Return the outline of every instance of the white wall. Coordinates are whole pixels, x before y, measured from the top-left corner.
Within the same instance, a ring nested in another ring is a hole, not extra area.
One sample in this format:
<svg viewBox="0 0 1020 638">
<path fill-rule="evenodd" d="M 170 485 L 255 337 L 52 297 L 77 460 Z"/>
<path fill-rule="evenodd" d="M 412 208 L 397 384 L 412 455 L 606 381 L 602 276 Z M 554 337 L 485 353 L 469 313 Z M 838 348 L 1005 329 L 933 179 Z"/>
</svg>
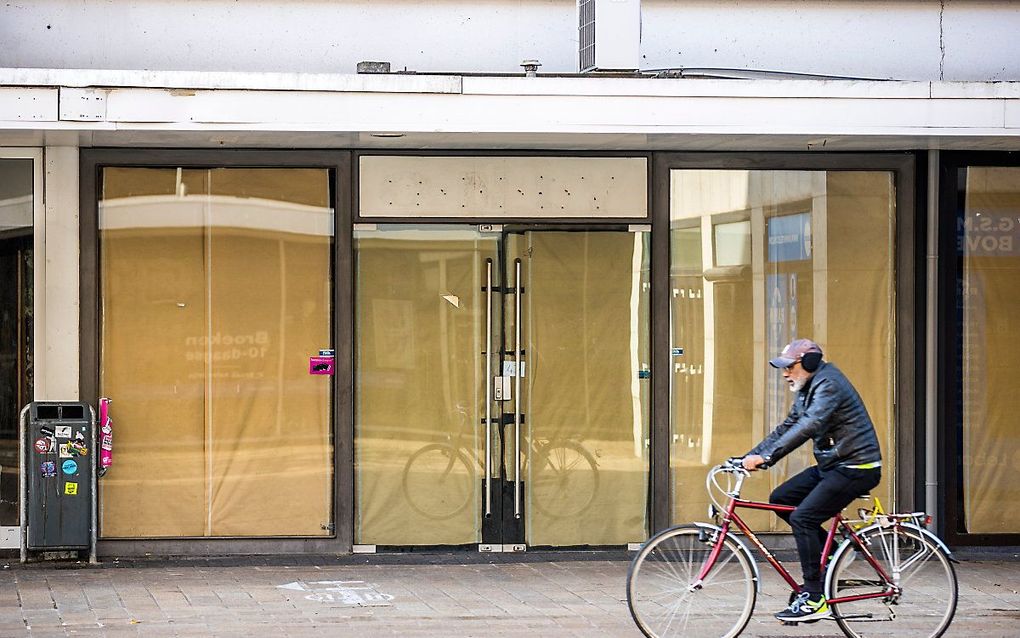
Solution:
<svg viewBox="0 0 1020 638">
<path fill-rule="evenodd" d="M 360 60 L 390 61 L 395 69 L 429 72 L 520 72 L 520 60 L 537 57 L 543 64 L 541 72 L 571 73 L 576 70 L 575 0 L 133 0 L 34 0 L 0 4 L 0 67 L 255 71 L 349 73 Z M 860 77 L 917 80 L 1020 80 L 1020 3 L 985 0 L 819 0 L 644 0 L 642 8 L 642 68 L 705 67 L 770 70 Z"/>
<path fill-rule="evenodd" d="M 819 1 L 703 0 L 697 1 L 643 0 L 642 44 L 643 68 L 704 67 L 765 70 L 881 79 L 994 81 L 1020 79 L 1020 3 L 997 1 L 939 0 L 913 1 Z"/>
<path fill-rule="evenodd" d="M 27 0 L 16 3 L 0 3 L 0 67 L 178 70 L 219 70 L 330 73 L 353 73 L 359 60 L 390 61 L 394 70 L 474 72 L 519 72 L 521 60 L 540 58 L 546 70 L 571 71 L 576 68 L 575 4 L 570 0 L 138 0 L 129 2 L 114 0 Z"/>
</svg>

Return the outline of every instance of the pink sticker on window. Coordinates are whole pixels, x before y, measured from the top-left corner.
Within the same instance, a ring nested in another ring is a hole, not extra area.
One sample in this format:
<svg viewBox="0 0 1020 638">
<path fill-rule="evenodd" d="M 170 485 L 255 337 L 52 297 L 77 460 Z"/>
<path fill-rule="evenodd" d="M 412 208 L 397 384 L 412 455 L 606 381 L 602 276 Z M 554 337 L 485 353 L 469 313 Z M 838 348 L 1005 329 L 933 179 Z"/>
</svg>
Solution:
<svg viewBox="0 0 1020 638">
<path fill-rule="evenodd" d="M 314 375 L 334 375 L 334 357 L 328 356 L 313 356 L 309 358 L 309 374 Z"/>
</svg>

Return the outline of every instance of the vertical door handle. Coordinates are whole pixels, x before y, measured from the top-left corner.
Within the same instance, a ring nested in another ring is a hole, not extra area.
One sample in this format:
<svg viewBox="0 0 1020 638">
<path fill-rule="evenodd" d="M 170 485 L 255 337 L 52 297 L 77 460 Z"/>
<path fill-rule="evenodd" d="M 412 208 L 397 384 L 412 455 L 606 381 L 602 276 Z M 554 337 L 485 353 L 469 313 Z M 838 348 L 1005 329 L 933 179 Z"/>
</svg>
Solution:
<svg viewBox="0 0 1020 638">
<path fill-rule="evenodd" d="M 514 508 L 515 518 L 521 518 L 521 513 L 520 467 L 521 463 L 520 452 L 520 435 L 521 413 L 520 405 L 521 391 L 521 370 L 522 366 L 521 337 L 521 261 L 518 257 L 515 261 L 515 339 L 514 343 L 515 359 L 514 416 L 515 439 L 514 474 Z"/>
<path fill-rule="evenodd" d="M 492 393 L 492 385 L 490 381 L 493 377 L 492 370 L 492 269 L 493 261 L 490 257 L 486 262 L 486 325 L 485 344 L 486 372 L 485 379 L 486 393 L 485 416 L 485 459 L 484 463 L 485 479 L 485 517 L 491 516 L 491 451 Z"/>
</svg>

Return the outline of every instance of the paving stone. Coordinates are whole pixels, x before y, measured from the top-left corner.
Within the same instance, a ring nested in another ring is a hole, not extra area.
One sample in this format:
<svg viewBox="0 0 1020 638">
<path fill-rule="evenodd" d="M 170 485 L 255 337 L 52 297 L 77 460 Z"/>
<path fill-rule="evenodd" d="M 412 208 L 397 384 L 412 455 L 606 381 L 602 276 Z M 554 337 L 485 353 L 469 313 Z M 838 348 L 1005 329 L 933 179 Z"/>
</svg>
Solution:
<svg viewBox="0 0 1020 638">
<path fill-rule="evenodd" d="M 376 636 L 513 638 L 572 635 L 580 638 L 640 636 L 629 617 L 624 586 L 628 564 L 625 560 L 561 560 L 493 563 L 444 560 L 432 565 L 373 557 L 380 562 L 337 564 L 326 557 L 318 565 L 296 559 L 293 565 L 233 562 L 221 566 L 212 563 L 127 563 L 70 571 L 53 564 L 10 565 L 0 573 L 0 636 L 145 636 L 189 638 L 278 636 L 293 637 L 348 635 L 369 638 Z M 1020 562 L 979 560 L 959 564 L 960 606 L 949 635 L 979 635 L 983 638 L 1016 637 L 1020 613 Z M 842 636 L 834 624 L 822 623 L 801 628 L 782 627 L 770 615 L 785 605 L 787 586 L 762 564 L 763 581 L 755 613 L 744 635 L 797 638 Z"/>
</svg>

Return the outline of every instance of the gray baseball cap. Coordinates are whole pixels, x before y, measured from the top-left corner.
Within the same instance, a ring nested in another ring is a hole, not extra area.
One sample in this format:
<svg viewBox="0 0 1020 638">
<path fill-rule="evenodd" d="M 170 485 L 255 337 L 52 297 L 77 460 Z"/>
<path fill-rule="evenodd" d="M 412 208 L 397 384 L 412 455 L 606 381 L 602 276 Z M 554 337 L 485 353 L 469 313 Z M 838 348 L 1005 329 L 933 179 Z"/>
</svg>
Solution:
<svg viewBox="0 0 1020 638">
<path fill-rule="evenodd" d="M 786 368 L 801 360 L 804 354 L 812 353 L 823 354 L 819 345 L 809 339 L 800 338 L 792 341 L 784 347 L 780 355 L 770 360 L 769 363 L 773 368 Z"/>
</svg>

